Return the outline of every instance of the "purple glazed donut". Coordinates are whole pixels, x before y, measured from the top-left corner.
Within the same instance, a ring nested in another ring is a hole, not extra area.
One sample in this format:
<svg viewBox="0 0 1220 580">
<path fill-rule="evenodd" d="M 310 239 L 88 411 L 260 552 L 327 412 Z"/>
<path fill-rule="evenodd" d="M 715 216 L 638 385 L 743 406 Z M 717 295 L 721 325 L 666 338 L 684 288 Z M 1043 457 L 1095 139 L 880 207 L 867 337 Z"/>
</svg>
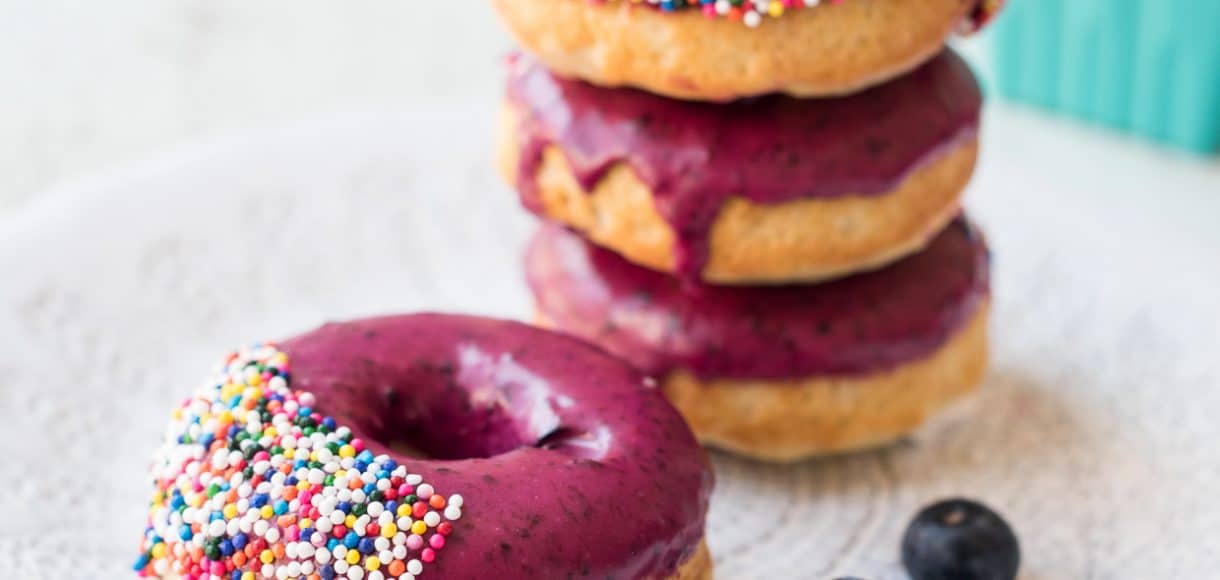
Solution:
<svg viewBox="0 0 1220 580">
<path fill-rule="evenodd" d="M 838 98 L 800 99 L 775 95 L 722 104 L 679 101 L 636 90 L 602 88 L 559 76 L 525 55 L 510 60 L 497 152 L 497 166 L 527 209 L 545 219 L 572 227 L 593 243 L 615 251 L 634 264 L 694 281 L 745 286 L 819 281 L 874 269 L 922 249 L 960 210 L 960 198 L 974 171 L 983 94 L 968 64 L 949 49 L 908 74 L 860 93 Z"/>
<path fill-rule="evenodd" d="M 540 322 L 598 345 L 653 376 L 702 442 L 760 459 L 782 462 L 882 445 L 907 435 L 950 404 L 975 390 L 982 378 L 987 362 L 987 317 L 990 299 L 989 251 L 981 234 L 962 217 L 935 236 L 924 250 L 884 268 L 820 284 L 752 287 L 693 285 L 635 265 L 555 224 L 544 226 L 534 238 L 526 254 L 526 270 Z"/>
<path fill-rule="evenodd" d="M 712 475 L 708 461 L 679 415 L 638 372 L 594 347 L 574 339 L 513 322 L 441 313 L 381 317 L 331 324 L 281 343 L 233 354 L 216 382 L 180 408 L 153 473 L 158 487 L 138 569 L 148 576 L 230 577 L 234 569 L 268 577 L 287 565 L 292 578 L 710 578 L 710 562 L 702 541 Z M 269 451 L 250 454 L 250 441 L 258 437 Z M 202 564 L 191 562 L 192 543 L 202 546 Z M 258 541 L 271 557 L 243 552 Z M 275 415 L 288 411 L 294 435 L 283 441 L 289 423 Z M 187 526 L 209 508 L 214 509 L 199 526 Z M 296 446 L 290 462 L 276 455 Z M 228 411 L 236 423 L 226 428 L 222 418 Z M 266 437 L 267 424 L 279 427 L 274 437 Z M 249 533 L 242 532 L 244 519 L 254 520 Z M 241 432 L 263 431 L 239 442 Z M 208 476 L 183 476 L 201 468 Z M 353 484 L 353 470 L 363 475 Z"/>
</svg>

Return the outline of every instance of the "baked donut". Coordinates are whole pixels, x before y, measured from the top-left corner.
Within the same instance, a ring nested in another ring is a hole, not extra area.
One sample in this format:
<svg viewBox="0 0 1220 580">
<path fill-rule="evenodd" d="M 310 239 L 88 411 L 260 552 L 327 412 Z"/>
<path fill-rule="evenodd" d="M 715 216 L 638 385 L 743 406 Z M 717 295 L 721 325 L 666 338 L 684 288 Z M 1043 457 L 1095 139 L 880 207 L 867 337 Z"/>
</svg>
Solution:
<svg viewBox="0 0 1220 580">
<path fill-rule="evenodd" d="M 1000 0 L 748 0 L 742 1 L 710 0 L 492 0 L 500 15 L 519 43 L 557 73 L 609 87 L 634 87 L 661 95 L 690 100 L 720 101 L 777 92 L 803 97 L 817 97 L 846 94 L 899 76 L 937 53 L 955 30 L 978 28 L 1000 8 Z"/>
<path fill-rule="evenodd" d="M 720 284 L 756 284 L 826 279 L 879 266 L 920 248 L 958 212 L 960 196 L 975 165 L 981 95 L 969 67 L 948 50 L 909 75 L 863 93 L 839 99 L 803 100 L 774 96 L 723 105 L 678 101 L 637 91 L 604 89 L 556 77 L 524 55 L 512 61 L 496 162 L 505 178 L 517 188 L 524 205 L 539 216 L 574 227 L 597 244 L 613 249 L 631 261 L 653 269 Z"/>
<path fill-rule="evenodd" d="M 678 414 L 637 371 L 586 343 L 518 323 L 452 315 L 423 314 L 376 318 L 329 325 L 280 344 L 261 344 L 232 354 L 202 390 L 177 409 L 152 471 L 155 488 L 148 526 L 135 568 L 141 575 L 191 579 L 270 578 L 347 579 L 480 578 L 711 578 L 711 564 L 702 539 L 712 476 L 708 461 Z"/>
<path fill-rule="evenodd" d="M 847 451 L 888 443 L 915 429 L 931 414 L 975 387 L 986 365 L 986 325 L 989 290 L 988 253 L 980 235 L 962 219 L 940 233 L 925 250 L 883 269 L 817 285 L 753 287 L 693 286 L 631 264 L 609 251 L 593 246 L 574 233 L 554 225 L 544 226 L 527 248 L 526 269 L 541 322 L 593 342 L 655 377 L 703 443 L 770 461 L 794 461 L 812 455 Z"/>
</svg>

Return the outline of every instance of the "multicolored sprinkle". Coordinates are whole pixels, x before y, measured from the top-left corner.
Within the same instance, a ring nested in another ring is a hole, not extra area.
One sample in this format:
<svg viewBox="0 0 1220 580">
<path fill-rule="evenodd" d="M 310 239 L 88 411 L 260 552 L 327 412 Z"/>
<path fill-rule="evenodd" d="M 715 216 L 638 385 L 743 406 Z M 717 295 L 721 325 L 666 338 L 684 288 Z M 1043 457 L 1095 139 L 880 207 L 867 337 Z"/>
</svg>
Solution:
<svg viewBox="0 0 1220 580">
<path fill-rule="evenodd" d="M 791 11 L 819 6 L 824 3 L 839 4 L 845 0 L 622 0 L 634 4 L 641 4 L 667 12 L 674 12 L 682 10 L 697 9 L 710 18 L 721 17 L 742 22 L 749 27 L 758 27 L 763 21 L 764 17 L 778 18 Z M 977 31 L 990 21 L 1003 5 L 1005 0 L 981 0 L 963 28 L 965 32 Z M 611 2 L 616 0 L 588 0 L 599 4 Z"/>
<path fill-rule="evenodd" d="M 815 7 L 823 3 L 838 4 L 844 0 L 626 0 L 633 4 L 644 4 L 668 12 L 690 9 L 697 9 L 710 18 L 721 17 L 742 22 L 748 26 L 753 27 L 760 25 L 764 17 L 779 17 L 792 10 Z M 590 0 L 597 3 L 604 3 L 613 0 Z"/>
<path fill-rule="evenodd" d="M 331 579 L 412 580 L 421 575 L 427 563 L 435 561 L 462 514 L 462 495 L 443 496 L 421 478 L 386 455 L 374 456 L 350 430 L 313 410 L 314 396 L 290 389 L 289 357 L 268 342 L 230 354 L 209 382 L 173 412 L 173 419 L 152 468 L 153 495 L 149 520 L 134 569 L 143 577 L 179 576 L 185 580 Z"/>
</svg>

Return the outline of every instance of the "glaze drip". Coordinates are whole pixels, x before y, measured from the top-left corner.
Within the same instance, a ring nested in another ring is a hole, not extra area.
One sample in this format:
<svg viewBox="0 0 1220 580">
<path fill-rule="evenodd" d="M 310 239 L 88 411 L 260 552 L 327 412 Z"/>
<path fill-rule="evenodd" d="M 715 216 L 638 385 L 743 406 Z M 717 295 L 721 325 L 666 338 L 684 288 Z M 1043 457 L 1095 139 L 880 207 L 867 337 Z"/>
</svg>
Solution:
<svg viewBox="0 0 1220 580">
<path fill-rule="evenodd" d="M 798 99 L 775 95 L 722 104 L 679 101 L 630 89 L 607 89 L 556 77 L 531 58 L 521 55 L 511 62 L 507 96 L 518 117 L 519 160 L 518 187 L 524 206 L 537 214 L 541 211 L 536 176 L 545 150 L 553 145 L 563 153 L 581 186 L 589 192 L 613 165 L 624 163 L 651 189 L 658 214 L 673 228 L 677 239 L 675 271 L 690 281 L 698 278 L 707 259 L 709 232 L 724 202 L 736 195 L 761 204 L 777 204 L 804 198 L 882 195 L 897 188 L 909 174 L 977 133 L 981 103 L 979 88 L 967 65 L 948 49 L 928 63 L 897 80 L 848 97 L 828 99 Z"/>
</svg>

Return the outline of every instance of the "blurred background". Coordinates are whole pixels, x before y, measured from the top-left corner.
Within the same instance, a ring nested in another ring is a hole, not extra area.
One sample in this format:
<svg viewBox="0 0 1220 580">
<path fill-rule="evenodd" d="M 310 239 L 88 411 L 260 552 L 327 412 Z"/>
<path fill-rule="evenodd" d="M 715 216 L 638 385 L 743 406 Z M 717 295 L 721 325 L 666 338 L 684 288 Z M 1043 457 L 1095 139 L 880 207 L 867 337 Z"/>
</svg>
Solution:
<svg viewBox="0 0 1220 580">
<path fill-rule="evenodd" d="M 510 44 L 485 1 L 444 2 L 442 10 L 426 9 L 417 0 L 365 0 L 358 2 L 199 0 L 114 0 L 106 3 L 61 0 L 0 0 L 0 169 L 0 215 L 14 210 L 42 190 L 157 153 L 175 145 L 237 130 L 278 125 L 305 118 L 365 110 L 408 110 L 440 101 L 494 101 L 500 86 L 499 63 Z"/>
<path fill-rule="evenodd" d="M 413 110 L 442 102 L 492 106 L 500 89 L 499 61 L 511 45 L 485 2 L 468 0 L 433 10 L 413 1 L 369 0 L 353 3 L 275 0 L 248 2 L 233 0 L 113 0 L 105 3 L 58 0 L 0 0 L 0 182 L 0 214 L 11 212 L 48 188 L 107 170 L 181 144 L 231 132 L 356 111 Z M 1206 34 L 1220 16 L 1220 2 L 1206 2 L 1189 10 L 1161 10 L 1159 19 L 1128 9 L 1115 10 L 1098 0 L 1084 0 L 1072 9 L 1049 0 L 1016 0 L 990 32 L 989 44 L 975 37 L 958 43 L 994 91 L 1042 109 L 1064 111 L 1087 121 L 1143 134 L 1173 147 L 1207 153 L 1220 138 L 1220 34 Z M 1137 18 L 1149 24 L 1136 33 Z"/>
</svg>

